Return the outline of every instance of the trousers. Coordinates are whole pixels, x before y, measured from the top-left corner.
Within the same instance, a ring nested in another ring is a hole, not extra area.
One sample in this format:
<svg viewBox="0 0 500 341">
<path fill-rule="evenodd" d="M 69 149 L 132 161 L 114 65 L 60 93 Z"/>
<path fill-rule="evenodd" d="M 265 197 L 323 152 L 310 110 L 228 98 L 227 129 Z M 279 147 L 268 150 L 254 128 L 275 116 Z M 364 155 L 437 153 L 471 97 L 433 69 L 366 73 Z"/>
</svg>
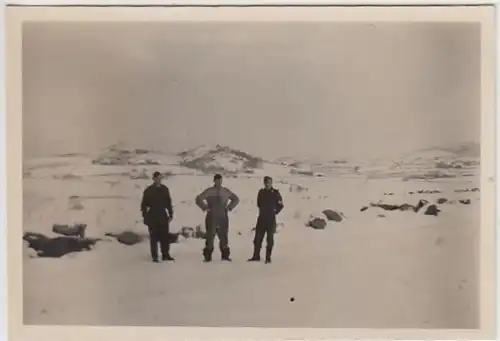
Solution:
<svg viewBox="0 0 500 341">
<path fill-rule="evenodd" d="M 150 240 L 150 251 L 152 259 L 158 259 L 158 244 L 160 245 L 160 249 L 163 257 L 169 256 L 170 248 L 170 242 L 169 223 L 167 219 L 152 219 L 148 225 L 148 229 Z"/>
<path fill-rule="evenodd" d="M 224 256 L 229 256 L 229 239 L 228 239 L 229 221 L 228 214 L 215 216 L 210 212 L 208 212 L 205 219 L 206 235 L 204 253 L 206 254 L 210 254 L 214 251 L 215 236 L 217 236 L 219 240 L 219 248 L 221 252 Z"/>
<path fill-rule="evenodd" d="M 266 237 L 266 247 L 268 250 L 272 250 L 274 243 L 274 237 L 276 230 L 276 216 L 271 214 L 267 215 L 259 215 L 256 226 L 255 230 L 254 245 L 254 249 L 256 254 L 260 252 L 262 245 L 264 237 Z"/>
</svg>

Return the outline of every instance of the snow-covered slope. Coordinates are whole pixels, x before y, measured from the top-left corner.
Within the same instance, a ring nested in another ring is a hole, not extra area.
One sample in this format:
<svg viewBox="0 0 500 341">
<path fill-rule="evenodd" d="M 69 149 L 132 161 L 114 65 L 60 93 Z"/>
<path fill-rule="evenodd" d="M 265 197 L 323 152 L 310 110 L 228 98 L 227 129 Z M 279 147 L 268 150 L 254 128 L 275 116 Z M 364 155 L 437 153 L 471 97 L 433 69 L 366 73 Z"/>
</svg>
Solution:
<svg viewBox="0 0 500 341">
<path fill-rule="evenodd" d="M 480 187 L 478 177 L 444 178 L 438 183 L 430 181 L 401 181 L 402 177 L 417 171 L 419 166 L 413 158 L 403 160 L 401 170 L 386 161 L 377 163 L 365 160 L 334 162 L 302 161 L 300 167 L 289 162 L 264 160 L 223 146 L 203 146 L 175 155 L 115 146 L 91 155 L 70 155 L 24 161 L 23 230 L 53 236 L 52 224 L 86 223 L 88 237 L 104 238 L 104 234 L 128 231 L 147 236 L 139 209 L 142 191 L 150 184 L 152 171 L 159 170 L 169 175 L 165 180 L 172 194 L 175 216 L 171 226 L 171 232 L 203 225 L 204 215 L 194 204 L 195 196 L 212 183 L 212 170 L 228 172 L 223 183 L 240 197 L 241 203 L 230 215 L 230 240 L 233 264 L 220 263 L 217 253 L 212 264 L 202 264 L 203 239 L 184 239 L 172 246 L 173 264 L 151 264 L 147 240 L 131 247 L 112 240 L 100 241 L 92 251 L 70 254 L 58 259 L 41 259 L 28 252 L 24 259 L 24 323 L 31 324 L 190 326 L 323 327 L 388 328 L 476 328 L 478 312 L 477 289 L 479 192 L 460 190 Z M 252 251 L 253 229 L 257 216 L 256 197 L 264 175 L 270 175 L 284 198 L 285 208 L 279 216 L 273 264 L 247 264 Z M 439 216 L 371 207 L 369 203 L 402 204 L 416 205 L 420 199 L 426 199 L 430 205 L 444 199 Z M 326 219 L 323 211 L 328 209 L 338 212 L 344 218 L 341 222 L 327 221 L 323 230 L 305 226 L 313 218 Z M 307 170 L 317 171 L 320 167 L 324 170 L 323 176 L 308 175 Z M 385 179 L 369 179 L 370 172 L 386 175 Z M 436 169 L 430 161 L 422 171 Z M 154 160 L 144 165 L 136 160 Z M 101 164 L 94 160 L 116 160 Z M 431 154 L 424 159 L 433 160 L 436 154 Z"/>
</svg>

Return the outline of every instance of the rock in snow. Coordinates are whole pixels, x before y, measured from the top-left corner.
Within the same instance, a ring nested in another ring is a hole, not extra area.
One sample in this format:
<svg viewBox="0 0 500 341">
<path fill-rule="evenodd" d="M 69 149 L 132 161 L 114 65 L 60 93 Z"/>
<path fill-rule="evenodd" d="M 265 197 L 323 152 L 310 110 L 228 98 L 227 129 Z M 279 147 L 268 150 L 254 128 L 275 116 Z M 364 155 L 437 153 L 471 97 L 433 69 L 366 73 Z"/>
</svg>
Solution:
<svg viewBox="0 0 500 341">
<path fill-rule="evenodd" d="M 312 218 L 306 225 L 315 229 L 325 229 L 325 228 L 327 224 L 326 220 L 321 218 Z"/>
<path fill-rule="evenodd" d="M 52 231 L 57 234 L 59 234 L 65 236 L 77 236 L 81 238 L 85 238 L 85 233 L 87 226 L 87 224 L 76 224 L 72 225 L 58 224 L 54 224 L 52 228 Z"/>
<path fill-rule="evenodd" d="M 326 217 L 328 220 L 337 222 L 341 222 L 344 219 L 343 214 L 330 209 L 327 209 L 322 212 Z"/>
</svg>

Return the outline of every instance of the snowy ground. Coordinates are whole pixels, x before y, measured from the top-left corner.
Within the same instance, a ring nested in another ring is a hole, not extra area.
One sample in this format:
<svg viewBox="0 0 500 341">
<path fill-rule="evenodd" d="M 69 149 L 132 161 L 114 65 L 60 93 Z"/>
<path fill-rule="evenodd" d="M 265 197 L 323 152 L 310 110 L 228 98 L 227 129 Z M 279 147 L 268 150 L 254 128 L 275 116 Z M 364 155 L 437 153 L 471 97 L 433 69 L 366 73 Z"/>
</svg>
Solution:
<svg viewBox="0 0 500 341">
<path fill-rule="evenodd" d="M 203 240 L 187 239 L 171 246 L 176 263 L 150 263 L 148 242 L 126 247 L 114 241 L 101 241 L 93 251 L 76 253 L 59 258 L 24 258 L 24 323 L 31 324 L 190 326 L 389 328 L 478 328 L 479 192 L 455 193 L 456 189 L 478 187 L 478 179 L 472 178 L 430 182 L 402 181 L 398 179 L 373 180 L 283 175 L 275 178 L 275 184 L 284 196 L 285 208 L 279 219 L 284 225 L 277 234 L 273 264 L 250 264 L 245 261 L 251 255 L 253 235 L 251 231 L 256 219 L 255 201 L 262 177 L 225 178 L 224 183 L 241 197 L 241 203 L 231 215 L 230 243 L 232 248 L 233 263 L 219 263 L 217 253 L 213 263 L 203 264 L 201 254 Z M 90 171 L 85 174 L 60 179 L 32 174 L 24 178 L 24 231 L 50 234 L 53 223 L 82 222 L 88 224 L 88 236 L 102 237 L 104 233 L 128 230 L 145 233 L 146 229 L 140 219 L 139 204 L 142 191 L 150 180 L 134 180 L 118 175 L 99 176 Z M 194 195 L 211 184 L 211 176 L 177 175 L 165 180 L 173 195 L 175 214 L 172 230 L 200 224 L 204 217 L 194 204 Z M 441 214 L 437 217 L 409 212 L 384 212 L 374 208 L 360 213 L 360 208 L 376 201 L 416 204 L 420 198 L 434 203 L 440 196 L 449 199 L 471 199 L 471 205 L 443 204 Z M 325 230 L 315 230 L 304 225 L 310 214 L 319 214 L 324 208 L 342 211 L 347 219 L 339 223 L 330 222 Z M 407 194 L 421 189 L 442 190 L 439 194 Z M 384 192 L 393 192 L 394 196 L 384 196 Z"/>
</svg>

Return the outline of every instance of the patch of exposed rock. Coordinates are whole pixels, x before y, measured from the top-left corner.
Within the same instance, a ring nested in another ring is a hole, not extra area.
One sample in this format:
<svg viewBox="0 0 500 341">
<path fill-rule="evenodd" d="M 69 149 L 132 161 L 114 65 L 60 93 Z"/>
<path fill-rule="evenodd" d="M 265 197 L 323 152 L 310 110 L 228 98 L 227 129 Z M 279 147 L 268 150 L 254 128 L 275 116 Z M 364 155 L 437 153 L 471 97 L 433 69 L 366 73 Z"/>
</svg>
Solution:
<svg viewBox="0 0 500 341">
<path fill-rule="evenodd" d="M 125 231 L 120 233 L 105 233 L 105 236 L 112 237 L 116 239 L 120 243 L 128 246 L 132 246 L 140 243 L 144 241 L 147 237 L 138 233 L 131 231 Z M 168 238 L 169 243 L 178 243 L 180 233 L 169 233 L 167 238 Z"/>
<path fill-rule="evenodd" d="M 143 241 L 144 237 L 134 232 L 130 231 L 125 231 L 117 234 L 111 233 L 106 233 L 105 235 L 110 237 L 114 237 L 120 243 L 125 245 L 130 246 L 137 244 Z"/>
<path fill-rule="evenodd" d="M 459 193 L 472 192 L 478 192 L 480 191 L 479 188 L 474 188 L 470 189 L 466 188 L 467 189 L 457 189 L 453 192 Z"/>
<path fill-rule="evenodd" d="M 296 175 L 309 176 L 315 176 L 315 173 L 313 171 L 303 170 L 298 170 L 293 168 L 291 169 L 290 170 L 290 174 Z"/>
<path fill-rule="evenodd" d="M 437 194 L 442 192 L 439 190 L 418 190 L 415 192 L 411 191 L 407 193 L 411 195 L 416 194 Z"/>
<path fill-rule="evenodd" d="M 325 229 L 327 225 L 327 221 L 325 219 L 321 218 L 314 218 L 310 220 L 309 220 L 307 224 L 308 227 L 311 227 L 315 229 Z"/>
<path fill-rule="evenodd" d="M 343 221 L 345 217 L 344 216 L 341 212 L 339 212 L 329 209 L 327 209 L 322 212 L 330 222 L 331 221 L 339 222 Z"/>
<path fill-rule="evenodd" d="M 264 161 L 262 158 L 256 157 L 244 152 L 225 146 L 217 145 L 213 148 L 209 148 L 200 152 L 199 148 L 196 148 L 179 153 L 178 156 L 182 158 L 180 165 L 184 167 L 201 171 L 205 173 L 209 173 L 218 172 L 227 175 L 233 174 L 242 170 L 249 174 L 254 169 L 262 168 Z M 230 160 L 229 162 L 235 165 L 228 168 L 223 164 L 218 164 L 217 160 L 221 157 Z"/>
<path fill-rule="evenodd" d="M 85 238 L 85 233 L 87 228 L 87 224 L 84 224 L 81 223 L 72 225 L 62 224 L 54 224 L 52 228 L 52 231 L 57 234 L 69 237 L 74 237 Z"/>
<path fill-rule="evenodd" d="M 91 250 L 100 239 L 80 238 L 62 236 L 60 237 L 50 238 L 42 234 L 28 232 L 23 235 L 23 240 L 27 242 L 29 247 L 36 251 L 38 257 L 42 257 L 59 258 L 67 254 L 75 252 L 87 251 Z"/>
<path fill-rule="evenodd" d="M 430 202 L 426 201 L 428 200 L 422 199 L 415 205 L 405 203 L 398 205 L 394 204 L 374 203 L 370 203 L 370 207 L 375 207 L 380 208 L 386 211 L 412 211 L 416 213 L 417 213 Z M 369 207 L 364 207 L 360 210 L 362 211 L 366 211 Z M 432 205 L 430 206 L 434 206 L 436 205 Z"/>
<path fill-rule="evenodd" d="M 97 165 L 112 166 L 135 165 L 159 165 L 160 163 L 154 160 L 146 158 L 137 158 L 144 156 L 150 152 L 150 151 L 143 149 L 132 149 L 130 150 L 123 147 L 123 143 L 120 142 L 116 144 L 111 146 L 105 150 L 92 160 L 92 164 Z"/>
<path fill-rule="evenodd" d="M 438 215 L 440 212 L 440 210 L 436 205 L 432 204 L 427 207 L 424 213 L 426 215 L 438 216 Z"/>
</svg>

